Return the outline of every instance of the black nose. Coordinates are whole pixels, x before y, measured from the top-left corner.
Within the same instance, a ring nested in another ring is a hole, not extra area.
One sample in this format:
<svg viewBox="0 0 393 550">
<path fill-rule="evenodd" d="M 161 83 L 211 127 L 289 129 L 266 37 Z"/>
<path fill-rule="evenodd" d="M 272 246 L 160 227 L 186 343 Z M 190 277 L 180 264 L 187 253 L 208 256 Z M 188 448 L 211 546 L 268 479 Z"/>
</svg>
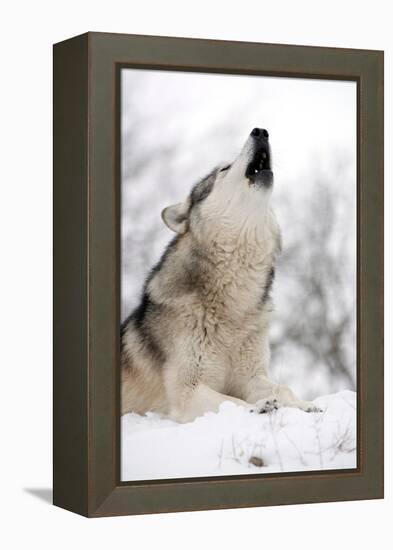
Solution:
<svg viewBox="0 0 393 550">
<path fill-rule="evenodd" d="M 268 131 L 265 129 L 258 128 L 254 128 L 251 133 L 251 135 L 257 138 L 264 139 L 268 140 L 269 135 Z"/>
</svg>

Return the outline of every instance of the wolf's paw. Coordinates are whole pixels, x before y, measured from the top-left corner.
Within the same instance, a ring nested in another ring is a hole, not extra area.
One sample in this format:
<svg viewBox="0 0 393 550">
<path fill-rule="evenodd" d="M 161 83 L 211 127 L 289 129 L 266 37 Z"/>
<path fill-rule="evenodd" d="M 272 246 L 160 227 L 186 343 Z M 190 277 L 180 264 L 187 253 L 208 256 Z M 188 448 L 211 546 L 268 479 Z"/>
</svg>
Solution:
<svg viewBox="0 0 393 550">
<path fill-rule="evenodd" d="M 324 411 L 319 407 L 313 403 L 308 401 L 302 401 L 298 404 L 298 408 L 308 413 L 319 413 Z"/>
<path fill-rule="evenodd" d="M 282 406 L 278 399 L 273 396 L 272 396 L 265 399 L 262 399 L 256 402 L 256 404 L 252 407 L 251 408 L 250 412 L 254 412 L 258 414 L 262 414 L 271 412 L 278 409 L 278 408 Z"/>
</svg>

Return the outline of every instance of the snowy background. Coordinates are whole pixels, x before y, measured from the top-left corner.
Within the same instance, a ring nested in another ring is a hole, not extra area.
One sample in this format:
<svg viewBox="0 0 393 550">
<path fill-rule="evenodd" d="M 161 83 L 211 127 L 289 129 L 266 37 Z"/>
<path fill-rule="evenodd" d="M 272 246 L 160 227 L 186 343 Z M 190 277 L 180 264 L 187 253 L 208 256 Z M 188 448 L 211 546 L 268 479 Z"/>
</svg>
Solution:
<svg viewBox="0 0 393 550">
<path fill-rule="evenodd" d="M 229 402 L 222 404 L 218 414 L 208 413 L 187 424 L 179 424 L 149 412 L 145 417 L 135 414 L 127 414 L 122 417 L 122 480 L 133 480 L 230 475 L 335 469 L 356 468 L 356 393 L 348 391 L 343 391 L 336 394 L 315 399 L 315 403 L 323 409 L 323 413 L 312 414 L 296 409 L 284 408 L 269 414 L 253 414 L 244 409 Z"/>
<path fill-rule="evenodd" d="M 122 69 L 122 167 L 122 318 L 126 317 L 138 302 L 144 279 L 173 235 L 162 223 L 160 213 L 164 207 L 183 200 L 193 184 L 219 163 L 234 159 L 254 126 L 268 128 L 272 147 L 275 181 L 273 204 L 283 235 L 283 253 L 279 261 L 274 289 L 275 312 L 271 332 L 272 354 L 271 375 L 275 380 L 289 385 L 301 398 L 309 399 L 346 390 L 356 391 L 355 301 L 356 281 L 356 87 L 354 82 L 222 75 Z M 189 425 L 176 428 L 167 420 L 158 421 L 156 414 L 142 419 L 130 414 L 122 419 L 123 479 L 137 479 L 141 474 L 133 460 L 138 460 L 135 449 L 141 449 L 140 459 L 145 458 L 145 477 L 176 477 L 176 472 L 165 471 L 165 453 L 157 451 L 168 433 L 182 442 L 187 433 L 196 435 L 206 421 L 206 433 L 220 432 L 220 428 L 240 414 L 226 409 L 218 414 L 216 421 L 200 419 Z M 300 447 L 311 438 L 315 416 L 286 409 L 279 413 L 291 423 L 303 418 L 305 440 L 293 438 Z M 354 432 L 356 424 L 354 409 L 349 407 L 347 427 Z M 260 417 L 251 424 L 262 432 L 270 420 Z M 337 393 L 332 410 L 342 412 L 340 406 L 342 393 Z M 207 439 L 200 432 L 203 443 L 200 452 L 208 459 Z M 156 463 L 147 465 L 146 458 L 153 445 Z M 188 475 L 214 475 L 209 471 L 194 471 L 189 464 Z M 338 452 L 332 464 L 336 464 L 346 455 Z M 331 416 L 330 412 L 320 420 L 322 426 Z M 308 460 L 309 468 L 315 468 L 314 461 Z M 333 437 L 329 420 L 327 432 Z M 247 471 L 257 468 L 247 463 Z"/>
</svg>

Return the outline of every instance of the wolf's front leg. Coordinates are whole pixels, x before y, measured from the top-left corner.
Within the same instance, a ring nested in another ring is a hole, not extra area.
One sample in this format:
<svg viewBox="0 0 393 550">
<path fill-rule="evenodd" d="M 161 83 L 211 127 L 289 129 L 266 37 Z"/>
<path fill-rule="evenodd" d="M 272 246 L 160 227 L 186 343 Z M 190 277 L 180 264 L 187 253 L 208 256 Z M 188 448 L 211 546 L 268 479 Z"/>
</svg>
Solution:
<svg viewBox="0 0 393 550">
<path fill-rule="evenodd" d="M 264 413 L 272 411 L 281 407 L 291 407 L 298 408 L 306 412 L 322 412 L 322 410 L 313 403 L 309 401 L 305 401 L 298 398 L 295 395 L 288 387 L 272 382 L 264 375 L 260 375 L 252 378 L 248 386 L 248 391 L 246 397 L 247 401 L 251 403 L 255 403 L 255 411 L 259 413 Z"/>
<path fill-rule="evenodd" d="M 169 417 L 173 420 L 184 423 L 192 421 L 199 416 L 203 416 L 207 412 L 218 412 L 220 405 L 226 401 L 229 401 L 237 405 L 243 406 L 250 408 L 251 405 L 240 399 L 217 392 L 203 383 L 198 383 L 196 387 L 192 388 L 183 387 L 180 391 L 176 398 L 171 400 L 169 412 Z"/>
</svg>

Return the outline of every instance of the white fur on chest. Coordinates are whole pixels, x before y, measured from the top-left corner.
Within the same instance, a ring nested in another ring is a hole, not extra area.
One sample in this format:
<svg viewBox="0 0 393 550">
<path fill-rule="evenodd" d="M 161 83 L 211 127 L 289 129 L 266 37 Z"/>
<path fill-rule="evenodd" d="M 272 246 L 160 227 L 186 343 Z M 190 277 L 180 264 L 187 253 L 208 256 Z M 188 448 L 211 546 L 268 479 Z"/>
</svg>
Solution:
<svg viewBox="0 0 393 550">
<path fill-rule="evenodd" d="M 228 243 L 226 247 L 219 243 L 212 242 L 213 259 L 207 271 L 203 275 L 203 282 L 189 297 L 183 308 L 178 303 L 177 322 L 180 332 L 188 334 L 188 351 L 192 362 L 199 363 L 199 358 L 203 356 L 203 380 L 216 391 L 223 391 L 232 386 L 240 387 L 239 378 L 249 378 L 258 367 L 257 362 L 250 361 L 250 349 L 254 350 L 267 342 L 267 334 L 271 308 L 270 303 L 262 304 L 262 297 L 269 275 L 273 259 L 271 250 L 268 254 L 254 246 L 241 247 Z M 261 356 L 258 348 L 256 358 Z M 243 355 L 248 354 L 247 361 Z"/>
</svg>

